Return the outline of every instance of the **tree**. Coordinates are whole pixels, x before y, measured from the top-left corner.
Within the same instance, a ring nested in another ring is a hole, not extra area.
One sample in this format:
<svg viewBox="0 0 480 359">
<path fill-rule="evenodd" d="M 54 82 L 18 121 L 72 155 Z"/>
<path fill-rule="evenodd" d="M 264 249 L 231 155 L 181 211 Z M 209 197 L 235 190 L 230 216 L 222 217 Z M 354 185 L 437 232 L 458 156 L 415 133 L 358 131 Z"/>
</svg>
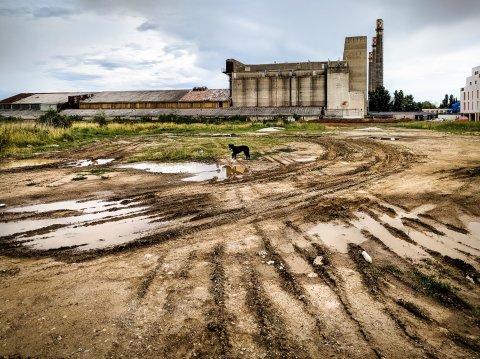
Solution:
<svg viewBox="0 0 480 359">
<path fill-rule="evenodd" d="M 103 127 L 107 126 L 107 119 L 104 111 L 99 111 L 95 113 L 92 119 L 92 121 L 98 125 L 99 127 Z"/>
<path fill-rule="evenodd" d="M 398 91 L 397 90 L 394 92 L 394 96 L 392 108 L 393 111 L 405 111 L 405 99 L 404 94 L 402 90 Z"/>
<path fill-rule="evenodd" d="M 449 101 L 448 108 L 452 108 L 453 104 L 455 104 L 457 102 L 457 98 L 455 97 L 451 94 L 449 97 Z"/>
<path fill-rule="evenodd" d="M 440 108 L 448 108 L 449 102 L 449 98 L 448 94 L 445 94 L 445 96 L 441 103 Z"/>
<path fill-rule="evenodd" d="M 369 111 L 389 111 L 391 108 L 391 97 L 389 91 L 384 88 L 386 87 L 380 86 L 375 90 L 369 92 Z"/>
<path fill-rule="evenodd" d="M 404 111 L 420 111 L 421 109 L 421 104 L 417 102 L 414 101 L 413 95 L 408 95 L 405 97 L 404 104 Z"/>
<path fill-rule="evenodd" d="M 424 109 L 435 109 L 437 108 L 436 105 L 428 101 L 423 101 L 421 104 L 421 108 Z"/>
<path fill-rule="evenodd" d="M 51 126 L 59 128 L 67 128 L 71 126 L 72 122 L 70 117 L 61 115 L 59 112 L 53 109 L 49 109 L 49 110 L 40 116 L 36 121 L 36 122 L 44 125 Z"/>
</svg>

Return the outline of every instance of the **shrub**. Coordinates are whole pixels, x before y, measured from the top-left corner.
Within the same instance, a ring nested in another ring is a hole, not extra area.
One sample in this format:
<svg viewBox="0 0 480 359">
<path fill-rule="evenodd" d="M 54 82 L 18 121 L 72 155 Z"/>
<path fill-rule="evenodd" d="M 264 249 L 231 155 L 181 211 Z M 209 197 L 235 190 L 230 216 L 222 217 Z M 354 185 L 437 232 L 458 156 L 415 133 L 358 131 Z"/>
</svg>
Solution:
<svg viewBox="0 0 480 359">
<path fill-rule="evenodd" d="M 0 151 L 2 151 L 10 145 L 11 141 L 11 130 L 9 127 L 3 126 L 0 129 Z"/>
<path fill-rule="evenodd" d="M 99 127 L 103 127 L 107 126 L 107 118 L 104 111 L 100 111 L 96 112 L 92 119 L 94 123 L 96 123 Z"/>
<path fill-rule="evenodd" d="M 61 115 L 59 112 L 53 109 L 49 109 L 48 111 L 39 117 L 36 121 L 36 122 L 41 124 L 58 128 L 67 128 L 71 127 L 72 122 L 70 117 Z"/>
</svg>

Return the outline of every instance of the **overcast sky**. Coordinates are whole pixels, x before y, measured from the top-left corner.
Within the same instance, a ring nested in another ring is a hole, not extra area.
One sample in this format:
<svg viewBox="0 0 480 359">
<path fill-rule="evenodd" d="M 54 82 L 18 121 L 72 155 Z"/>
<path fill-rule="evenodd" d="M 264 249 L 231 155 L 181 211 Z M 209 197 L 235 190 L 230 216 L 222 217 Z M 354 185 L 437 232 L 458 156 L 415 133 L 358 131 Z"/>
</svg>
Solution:
<svg viewBox="0 0 480 359">
<path fill-rule="evenodd" d="M 190 88 L 194 86 L 206 86 L 210 88 L 228 88 L 227 78 L 221 71 L 227 58 L 234 58 L 245 63 L 262 63 L 308 61 L 323 61 L 341 58 L 345 36 L 368 36 L 369 50 L 377 18 L 384 18 L 384 83 L 389 92 L 399 89 L 414 95 L 416 101 L 428 100 L 439 103 L 446 92 L 459 97 L 459 91 L 474 66 L 480 65 L 480 0 L 345 0 L 341 1 L 305 0 L 69 0 L 0 0 L 0 99 L 21 92 L 85 91 Z"/>
</svg>

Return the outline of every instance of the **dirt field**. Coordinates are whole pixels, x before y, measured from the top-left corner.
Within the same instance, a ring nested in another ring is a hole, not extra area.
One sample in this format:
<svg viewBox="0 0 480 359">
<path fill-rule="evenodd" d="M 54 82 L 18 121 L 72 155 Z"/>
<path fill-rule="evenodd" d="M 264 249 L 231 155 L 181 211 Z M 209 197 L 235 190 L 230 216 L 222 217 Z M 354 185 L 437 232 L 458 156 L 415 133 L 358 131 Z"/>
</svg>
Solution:
<svg viewBox="0 0 480 359">
<path fill-rule="evenodd" d="M 274 151 L 251 161 L 237 160 L 249 169 L 248 173 L 221 181 L 190 182 L 181 180 L 185 175 L 156 173 L 117 167 L 126 157 L 159 140 L 159 136 L 99 142 L 74 151 L 47 153 L 38 158 L 56 161 L 35 166 L 0 170 L 0 202 L 6 204 L 0 214 L 0 357 L 134 358 L 478 358 L 480 352 L 480 136 L 451 136 L 434 132 L 353 128 L 324 135 L 285 137 L 289 150 Z M 115 160 L 86 167 L 63 166 L 73 161 L 93 158 Z M 247 144 L 252 137 L 244 135 L 234 141 Z M 361 254 L 363 249 L 374 259 L 370 265 Z"/>
</svg>

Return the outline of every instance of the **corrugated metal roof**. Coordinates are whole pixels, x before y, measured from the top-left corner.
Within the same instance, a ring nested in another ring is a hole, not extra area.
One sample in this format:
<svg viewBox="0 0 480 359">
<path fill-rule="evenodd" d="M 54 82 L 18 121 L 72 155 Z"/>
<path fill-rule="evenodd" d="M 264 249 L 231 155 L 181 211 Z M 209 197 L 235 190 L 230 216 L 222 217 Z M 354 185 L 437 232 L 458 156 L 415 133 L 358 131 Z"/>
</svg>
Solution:
<svg viewBox="0 0 480 359">
<path fill-rule="evenodd" d="M 68 96 L 75 96 L 79 95 L 86 94 L 85 92 L 64 92 L 62 93 L 35 93 L 30 96 L 14 102 L 14 104 L 57 104 L 64 103 L 68 102 Z"/>
<path fill-rule="evenodd" d="M 123 103 L 146 102 L 177 102 L 191 90 L 157 90 L 155 91 L 109 91 L 96 93 L 91 97 L 81 102 L 84 103 Z"/>
<path fill-rule="evenodd" d="M 230 94 L 229 89 L 207 89 L 202 91 L 191 90 L 184 96 L 180 100 L 180 102 L 214 102 L 229 101 Z"/>
</svg>

